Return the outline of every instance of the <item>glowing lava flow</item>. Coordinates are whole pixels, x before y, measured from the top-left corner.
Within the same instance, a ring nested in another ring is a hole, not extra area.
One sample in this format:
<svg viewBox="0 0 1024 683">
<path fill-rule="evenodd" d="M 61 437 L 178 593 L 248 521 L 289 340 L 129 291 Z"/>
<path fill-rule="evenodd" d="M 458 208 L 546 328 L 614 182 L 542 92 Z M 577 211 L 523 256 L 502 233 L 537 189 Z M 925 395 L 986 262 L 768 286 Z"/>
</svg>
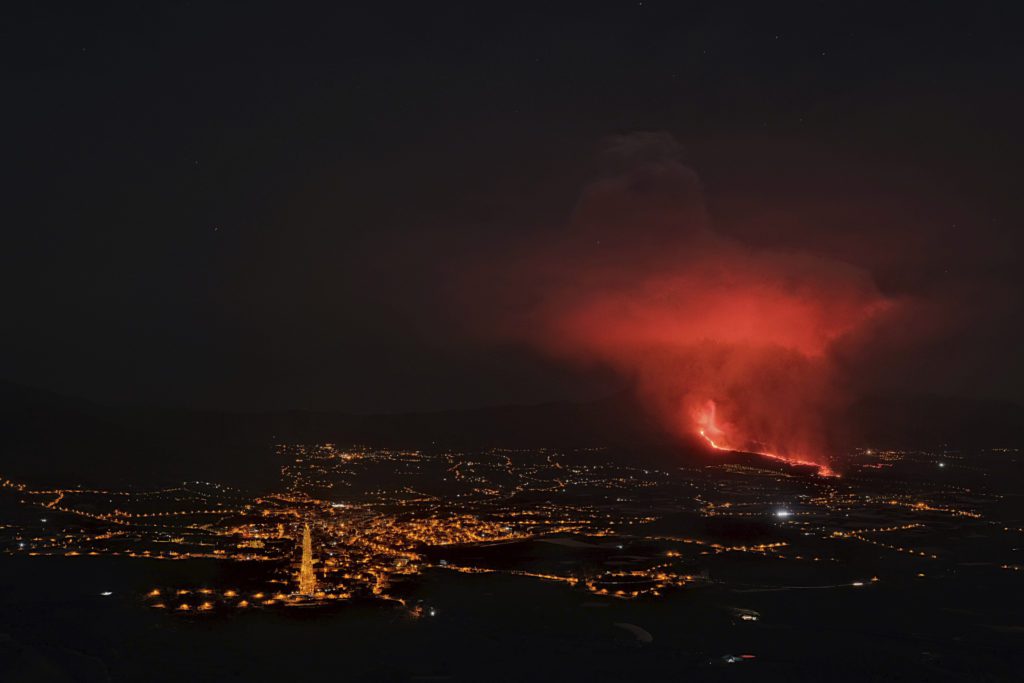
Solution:
<svg viewBox="0 0 1024 683">
<path fill-rule="evenodd" d="M 770 452 L 745 448 L 734 448 L 724 445 L 724 431 L 716 424 L 716 406 L 714 402 L 709 400 L 706 404 L 705 409 L 698 419 L 699 435 L 715 450 L 733 452 L 746 452 L 795 466 L 807 466 L 816 468 L 820 476 L 827 477 L 839 477 L 837 473 L 826 465 L 790 456 L 785 456 Z"/>
</svg>

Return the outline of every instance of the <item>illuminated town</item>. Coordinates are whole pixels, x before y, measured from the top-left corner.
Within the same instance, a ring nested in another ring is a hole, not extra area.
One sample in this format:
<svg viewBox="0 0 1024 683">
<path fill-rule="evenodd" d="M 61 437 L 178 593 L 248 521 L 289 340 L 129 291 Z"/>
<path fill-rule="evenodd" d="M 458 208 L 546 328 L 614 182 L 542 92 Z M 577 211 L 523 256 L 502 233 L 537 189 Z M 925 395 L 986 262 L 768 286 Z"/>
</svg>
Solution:
<svg viewBox="0 0 1024 683">
<path fill-rule="evenodd" d="M 238 582 L 227 585 L 155 585 L 134 598 L 150 608 L 185 615 L 276 609 L 326 609 L 367 602 L 401 610 L 412 618 L 434 615 L 445 606 L 412 597 L 414 587 L 443 574 L 488 574 L 556 584 L 599 600 L 658 600 L 670 592 L 697 590 L 712 585 L 753 590 L 793 588 L 789 575 L 828 590 L 867 590 L 884 581 L 937 581 L 1021 571 L 1018 544 L 1022 530 L 997 485 L 963 485 L 988 462 L 1018 463 L 1017 450 L 985 451 L 969 459 L 956 452 L 859 451 L 841 477 L 827 476 L 754 458 L 666 468 L 619 465 L 603 450 L 493 450 L 477 453 L 402 451 L 339 446 L 279 444 L 280 490 L 256 496 L 213 482 L 190 482 L 160 490 L 106 490 L 68 487 L 34 488 L 6 479 L 1 490 L 6 501 L 32 512 L 23 522 L 3 526 L 6 553 L 28 557 L 63 556 L 76 563 L 107 555 L 145 562 L 219 562 L 239 565 Z M 757 611 L 740 611 L 738 620 L 759 621 Z M 912 480 L 892 474 L 913 471 Z"/>
</svg>

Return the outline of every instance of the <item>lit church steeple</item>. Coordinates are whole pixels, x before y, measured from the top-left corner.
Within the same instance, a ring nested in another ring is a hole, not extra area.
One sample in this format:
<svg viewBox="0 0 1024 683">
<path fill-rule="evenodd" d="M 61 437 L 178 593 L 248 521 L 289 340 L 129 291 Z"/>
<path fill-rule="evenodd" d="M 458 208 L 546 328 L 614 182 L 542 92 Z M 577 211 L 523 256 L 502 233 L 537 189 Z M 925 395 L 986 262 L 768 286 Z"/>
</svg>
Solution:
<svg viewBox="0 0 1024 683">
<path fill-rule="evenodd" d="M 316 591 L 316 579 L 313 568 L 314 559 L 312 553 L 311 531 L 308 522 L 304 526 L 302 545 L 302 554 L 301 565 L 299 575 L 299 588 L 298 592 L 303 595 L 313 595 Z"/>
</svg>

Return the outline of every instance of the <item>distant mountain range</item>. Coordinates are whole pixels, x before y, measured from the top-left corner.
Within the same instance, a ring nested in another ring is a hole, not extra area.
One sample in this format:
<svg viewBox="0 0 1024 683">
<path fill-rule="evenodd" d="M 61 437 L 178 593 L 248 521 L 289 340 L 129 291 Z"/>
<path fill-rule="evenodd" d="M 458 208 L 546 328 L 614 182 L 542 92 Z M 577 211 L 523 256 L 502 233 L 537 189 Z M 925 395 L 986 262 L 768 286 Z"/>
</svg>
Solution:
<svg viewBox="0 0 1024 683">
<path fill-rule="evenodd" d="M 365 415 L 333 412 L 291 411 L 249 413 L 113 407 L 0 381 L 0 476 L 46 482 L 145 483 L 198 479 L 259 485 L 274 482 L 280 465 L 273 459 L 273 443 L 326 442 L 400 448 L 577 447 L 605 446 L 624 447 L 665 445 L 668 441 L 651 419 L 625 394 L 587 403 L 553 403 L 435 412 Z"/>
<path fill-rule="evenodd" d="M 196 478 L 252 486 L 270 486 L 277 477 L 279 463 L 273 457 L 273 443 L 326 442 L 400 448 L 431 448 L 546 447 L 563 448 L 604 446 L 631 456 L 656 458 L 687 449 L 669 438 L 628 392 L 590 402 L 508 406 L 438 412 L 365 415 L 330 412 L 293 411 L 245 413 L 113 407 L 0 381 L 0 475 L 40 483 L 140 484 L 151 485 Z M 1020 445 L 1024 438 L 1024 408 L 1009 402 L 930 397 L 875 397 L 858 402 L 850 412 L 849 426 L 858 441 L 876 446 L 926 447 L 940 444 L 986 446 Z"/>
<path fill-rule="evenodd" d="M 853 405 L 848 416 L 850 428 L 860 442 L 882 446 L 904 447 L 911 448 L 947 444 L 954 447 L 1019 447 L 1024 445 L 1024 408 L 1011 401 L 932 396 L 874 396 L 862 400 Z"/>
</svg>

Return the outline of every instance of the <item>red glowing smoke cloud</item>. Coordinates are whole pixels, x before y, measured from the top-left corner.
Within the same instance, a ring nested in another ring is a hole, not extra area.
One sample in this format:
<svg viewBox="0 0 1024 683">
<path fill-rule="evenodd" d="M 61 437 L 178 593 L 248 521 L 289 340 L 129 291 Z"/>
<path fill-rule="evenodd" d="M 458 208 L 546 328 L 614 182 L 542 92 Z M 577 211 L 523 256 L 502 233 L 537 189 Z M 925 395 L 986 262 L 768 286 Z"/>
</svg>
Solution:
<svg viewBox="0 0 1024 683">
<path fill-rule="evenodd" d="M 849 265 L 807 254 L 753 248 L 713 232 L 702 202 L 700 187 L 693 173 L 660 150 L 650 159 L 651 138 L 641 138 L 638 145 L 648 157 L 591 186 L 583 195 L 568 230 L 541 245 L 527 244 L 487 272 L 499 293 L 488 292 L 490 329 L 501 338 L 526 342 L 547 353 L 576 362 L 606 365 L 636 382 L 641 396 L 669 429 L 684 438 L 697 439 L 715 449 L 751 451 L 796 464 L 817 464 L 821 473 L 830 473 L 828 422 L 846 402 L 843 379 L 832 350 L 842 339 L 860 335 L 895 306 L 878 291 L 868 274 Z M 631 153 L 638 140 L 627 137 L 616 144 Z M 664 149 L 664 138 L 654 138 L 655 148 Z"/>
</svg>

